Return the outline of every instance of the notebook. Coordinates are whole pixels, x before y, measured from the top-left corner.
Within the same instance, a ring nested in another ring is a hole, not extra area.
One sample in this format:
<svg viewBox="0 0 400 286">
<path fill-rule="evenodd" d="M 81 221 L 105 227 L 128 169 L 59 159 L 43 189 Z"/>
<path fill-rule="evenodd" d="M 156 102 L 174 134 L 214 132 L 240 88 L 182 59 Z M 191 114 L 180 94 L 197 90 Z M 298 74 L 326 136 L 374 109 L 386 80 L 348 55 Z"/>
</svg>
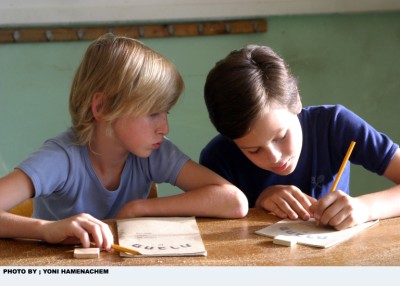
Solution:
<svg viewBox="0 0 400 286">
<path fill-rule="evenodd" d="M 141 218 L 134 218 L 117 221 L 117 229 L 119 241 L 119 245 L 128 248 L 133 249 L 142 255 L 134 255 L 122 252 L 120 255 L 124 257 L 147 256 L 206 256 L 207 252 L 203 243 L 195 217 L 143 217 Z"/>
<path fill-rule="evenodd" d="M 311 219 L 307 221 L 299 220 L 293 220 L 285 219 L 276 223 L 256 231 L 254 233 L 272 238 L 273 238 L 279 235 L 281 238 L 286 236 L 291 237 L 296 237 L 297 243 L 314 247 L 323 248 L 327 248 L 342 242 L 354 236 L 358 233 L 372 226 L 378 222 L 378 220 L 368 222 L 343 230 L 338 231 L 329 226 L 317 226 L 315 220 Z"/>
</svg>

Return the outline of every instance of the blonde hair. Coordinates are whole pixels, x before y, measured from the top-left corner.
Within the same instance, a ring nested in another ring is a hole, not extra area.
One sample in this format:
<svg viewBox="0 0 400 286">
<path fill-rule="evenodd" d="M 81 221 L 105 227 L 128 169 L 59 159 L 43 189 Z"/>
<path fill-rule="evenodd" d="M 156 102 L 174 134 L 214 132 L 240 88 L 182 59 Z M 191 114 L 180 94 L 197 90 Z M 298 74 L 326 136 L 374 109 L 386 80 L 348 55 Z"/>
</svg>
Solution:
<svg viewBox="0 0 400 286">
<path fill-rule="evenodd" d="M 141 116 L 170 110 L 176 103 L 184 87 L 183 79 L 173 63 L 137 40 L 110 34 L 106 34 L 90 44 L 76 73 L 72 84 L 69 101 L 69 109 L 72 122 L 72 126 L 77 137 L 77 145 L 88 145 L 93 135 L 95 124 L 95 119 L 92 113 L 91 106 L 93 97 L 97 92 L 102 94 L 102 100 L 101 113 L 104 119 L 109 122 L 110 128 L 113 121 L 122 116 L 127 115 Z"/>
</svg>

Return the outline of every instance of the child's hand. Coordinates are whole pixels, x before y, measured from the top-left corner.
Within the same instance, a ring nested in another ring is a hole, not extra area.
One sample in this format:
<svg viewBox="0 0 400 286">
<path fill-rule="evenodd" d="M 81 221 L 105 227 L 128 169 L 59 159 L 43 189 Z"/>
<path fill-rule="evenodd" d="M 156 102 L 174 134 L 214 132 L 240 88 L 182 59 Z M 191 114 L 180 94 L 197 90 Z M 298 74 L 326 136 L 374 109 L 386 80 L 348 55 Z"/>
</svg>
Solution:
<svg viewBox="0 0 400 286">
<path fill-rule="evenodd" d="M 296 219 L 300 218 L 304 220 L 308 220 L 311 216 L 310 208 L 311 204 L 316 202 L 317 200 L 303 193 L 300 189 L 295 186 L 291 185 L 276 185 L 268 188 L 263 191 L 257 199 L 255 206 L 260 207 L 267 210 L 273 212 L 277 216 L 281 218 L 285 218 Z"/>
<path fill-rule="evenodd" d="M 367 221 L 369 216 L 367 207 L 360 199 L 351 197 L 345 193 L 339 190 L 328 194 L 315 203 L 313 203 L 310 209 L 318 223 L 324 225 L 329 225 L 338 230 L 345 229 Z"/>
<path fill-rule="evenodd" d="M 43 227 L 43 231 L 45 240 L 50 243 L 75 244 L 80 242 L 85 248 L 89 247 L 92 240 L 97 247 L 108 250 L 110 250 L 113 242 L 113 235 L 108 225 L 88 214 L 80 214 L 69 218 L 57 221 L 46 222 Z"/>
</svg>

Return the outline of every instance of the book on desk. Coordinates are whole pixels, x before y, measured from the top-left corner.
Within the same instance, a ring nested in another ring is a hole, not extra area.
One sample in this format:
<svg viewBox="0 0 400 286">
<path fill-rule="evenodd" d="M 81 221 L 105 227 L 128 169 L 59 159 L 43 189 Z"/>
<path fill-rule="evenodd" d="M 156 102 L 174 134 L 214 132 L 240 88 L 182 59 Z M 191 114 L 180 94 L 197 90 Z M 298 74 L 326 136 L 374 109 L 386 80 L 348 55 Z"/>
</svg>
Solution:
<svg viewBox="0 0 400 286">
<path fill-rule="evenodd" d="M 122 220 L 117 220 L 117 228 L 119 245 L 126 248 L 132 249 L 141 254 L 135 255 L 121 252 L 121 257 L 150 256 L 206 256 L 207 252 L 203 243 L 195 217 L 141 217 Z"/>
<path fill-rule="evenodd" d="M 342 242 L 354 236 L 358 233 L 372 226 L 378 222 L 378 220 L 368 222 L 339 231 L 327 226 L 318 226 L 316 223 L 314 218 L 307 221 L 285 219 L 254 232 L 257 234 L 273 238 L 278 237 L 282 238 L 287 237 L 288 242 L 291 238 L 295 238 L 297 243 L 314 247 L 323 248 L 327 248 Z"/>
</svg>

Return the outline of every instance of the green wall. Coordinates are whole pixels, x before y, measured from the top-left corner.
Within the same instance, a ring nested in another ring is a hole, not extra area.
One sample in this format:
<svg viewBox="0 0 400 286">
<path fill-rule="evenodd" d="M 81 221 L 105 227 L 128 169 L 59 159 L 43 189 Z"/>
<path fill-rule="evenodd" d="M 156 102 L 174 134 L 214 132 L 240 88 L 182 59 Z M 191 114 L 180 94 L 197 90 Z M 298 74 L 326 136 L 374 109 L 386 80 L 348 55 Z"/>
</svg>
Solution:
<svg viewBox="0 0 400 286">
<path fill-rule="evenodd" d="M 303 105 L 328 104 L 340 103 L 350 108 L 368 121 L 379 130 L 389 135 L 395 142 L 400 142 L 399 125 L 400 95 L 400 12 L 387 13 L 345 14 L 290 16 L 277 16 L 267 18 L 269 26 L 267 33 L 257 34 L 159 39 L 144 39 L 145 43 L 174 61 L 182 73 L 186 83 L 186 89 L 180 101 L 170 114 L 170 138 L 185 152 L 197 161 L 201 149 L 216 133 L 209 121 L 203 101 L 202 90 L 206 74 L 216 61 L 223 57 L 230 51 L 252 43 L 272 46 L 289 64 L 294 74 L 298 76 Z M 63 43 L 0 44 L 0 177 L 10 171 L 31 152 L 38 148 L 45 139 L 54 136 L 68 127 L 70 123 L 67 104 L 72 77 L 89 42 L 67 42 Z M 375 191 L 389 185 L 384 179 L 370 174 L 358 167 L 354 167 L 351 185 L 353 195 Z M 163 184 L 159 186 L 161 196 L 181 192 L 176 188 Z"/>
</svg>

